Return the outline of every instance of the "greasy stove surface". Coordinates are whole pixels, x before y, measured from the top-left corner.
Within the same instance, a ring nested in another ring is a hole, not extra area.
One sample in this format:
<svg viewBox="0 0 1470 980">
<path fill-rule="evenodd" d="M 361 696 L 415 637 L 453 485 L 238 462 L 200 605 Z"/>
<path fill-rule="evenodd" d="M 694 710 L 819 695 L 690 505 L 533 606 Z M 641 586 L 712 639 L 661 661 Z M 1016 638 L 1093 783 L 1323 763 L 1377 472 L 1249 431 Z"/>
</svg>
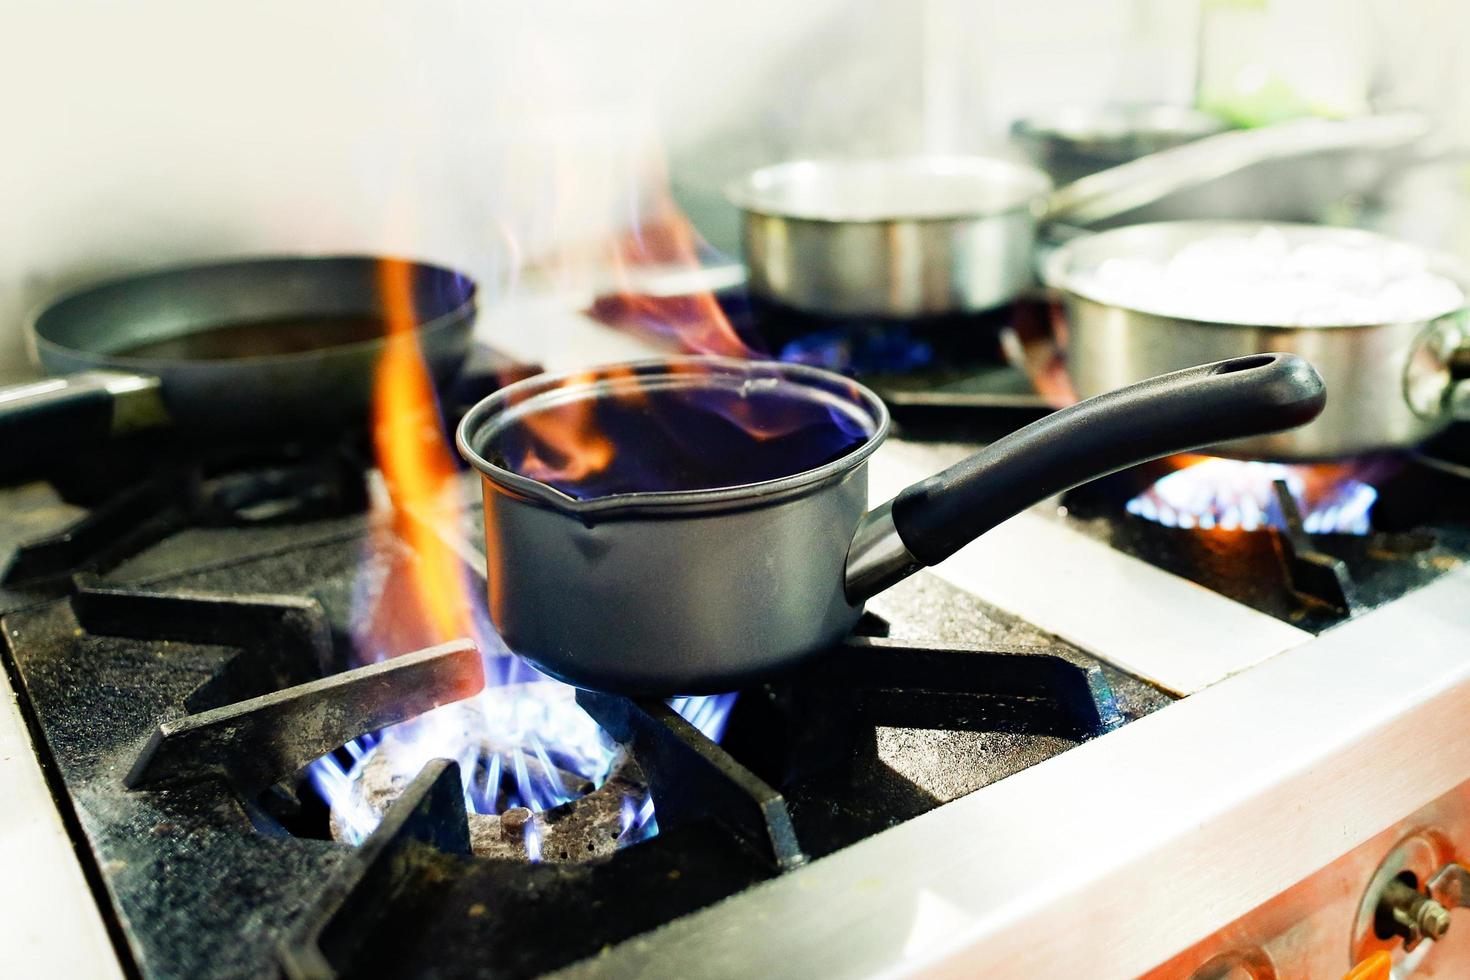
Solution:
<svg viewBox="0 0 1470 980">
<path fill-rule="evenodd" d="M 840 849 L 1012 774 L 1168 703 L 1168 696 L 924 574 L 875 599 L 858 637 L 799 674 L 739 695 L 719 747 L 658 705 L 585 697 L 581 703 L 618 740 L 650 786 L 657 805 L 658 836 L 615 851 L 588 839 L 589 858 L 548 852 L 543 863 L 469 856 L 463 803 L 452 772 L 428 770 L 400 797 L 377 832 L 358 848 L 331 841 L 326 811 L 299 776 L 298 740 L 324 752 L 361 732 L 344 729 L 326 744 L 302 707 L 322 676 L 351 677 L 354 593 L 364 569 L 370 496 L 359 447 L 276 458 L 249 455 L 155 467 L 123 466 L 66 480 L 67 502 L 44 483 L 0 490 L 0 546 L 8 560 L 0 584 L 6 660 L 63 807 L 79 835 L 126 957 L 146 976 L 329 975 L 373 967 L 382 974 L 526 976 L 554 969 Z M 1212 551 L 1213 537 L 1153 524 L 1118 511 L 1145 472 L 1124 474 L 1067 497 L 1058 518 L 1123 550 L 1314 631 L 1418 587 L 1469 555 L 1461 477 L 1410 464 L 1382 488 L 1382 531 L 1365 537 L 1256 534 Z M 1298 576 L 1325 573 L 1340 593 L 1305 596 L 1286 559 L 1295 554 Z M 192 727 L 215 711 L 236 712 L 225 725 Z M 176 778 L 150 779 L 143 758 L 172 770 Z M 271 737 L 270 746 L 238 735 L 254 725 Z M 464 543 L 480 540 L 472 505 Z M 157 741 L 161 722 L 186 736 Z M 260 720 L 281 707 L 286 723 Z"/>
<path fill-rule="evenodd" d="M 551 970 L 810 861 L 986 785 L 1168 703 L 1167 696 L 923 575 L 876 600 L 864 630 L 879 637 L 856 640 L 794 678 L 740 693 L 721 748 L 670 727 L 665 708 L 610 699 L 587 704 L 648 772 L 658 807 L 659 835 L 595 861 L 528 863 L 460 854 L 452 825 L 465 819 L 457 790 L 436 811 L 431 771 L 403 796 L 377 833 L 358 849 L 329 840 L 324 811 L 293 776 L 262 789 L 236 778 L 242 770 L 271 772 L 269 753 L 224 729 L 175 762 L 181 778 L 135 783 L 159 724 L 255 705 L 276 690 L 299 691 L 352 663 L 349 605 L 366 546 L 363 498 L 348 492 L 306 515 L 253 502 L 251 513 L 194 525 L 200 497 L 141 543 L 94 562 L 98 575 L 47 574 L 8 583 L 1 594 L 6 658 L 62 805 L 84 838 L 94 880 L 131 958 L 146 977 L 347 974 L 371 964 L 376 975 L 525 976 Z M 0 533 L 8 547 L 63 530 L 90 510 L 60 503 L 47 487 L 0 490 Z M 258 612 L 301 607 L 318 607 L 323 633 L 315 647 Z M 188 623 L 152 615 L 182 594 Z"/>
</svg>

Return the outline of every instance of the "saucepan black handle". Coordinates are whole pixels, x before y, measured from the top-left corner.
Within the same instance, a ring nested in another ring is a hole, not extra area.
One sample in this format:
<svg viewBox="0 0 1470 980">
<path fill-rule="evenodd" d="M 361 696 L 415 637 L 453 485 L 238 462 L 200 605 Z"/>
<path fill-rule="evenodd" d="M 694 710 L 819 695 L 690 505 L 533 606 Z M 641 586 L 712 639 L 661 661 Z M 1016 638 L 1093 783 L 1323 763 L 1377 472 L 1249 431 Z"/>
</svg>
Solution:
<svg viewBox="0 0 1470 980">
<path fill-rule="evenodd" d="M 1235 439 L 1293 428 L 1315 419 L 1325 405 L 1325 384 L 1312 366 L 1297 355 L 1268 353 L 1230 359 L 1163 375 L 1089 399 L 1056 412 L 1005 437 L 946 470 L 909 487 L 870 516 L 856 538 L 849 558 L 847 591 L 854 601 L 876 593 L 920 566 L 938 563 L 978 536 L 1036 502 L 1080 484 L 1153 459 Z M 900 541 L 881 539 L 892 530 Z"/>
<path fill-rule="evenodd" d="M 0 479 L 27 476 L 70 453 L 98 448 L 115 434 L 166 423 L 157 378 L 109 371 L 93 371 L 0 388 Z"/>
</svg>

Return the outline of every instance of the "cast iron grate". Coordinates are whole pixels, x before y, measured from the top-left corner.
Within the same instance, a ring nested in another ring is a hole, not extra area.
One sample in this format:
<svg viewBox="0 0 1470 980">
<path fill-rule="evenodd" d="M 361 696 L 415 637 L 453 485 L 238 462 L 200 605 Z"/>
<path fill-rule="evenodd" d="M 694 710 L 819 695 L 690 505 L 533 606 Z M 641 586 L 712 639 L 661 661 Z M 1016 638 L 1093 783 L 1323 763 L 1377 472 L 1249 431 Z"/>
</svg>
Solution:
<svg viewBox="0 0 1470 980">
<path fill-rule="evenodd" d="M 305 805 L 289 772 L 348 738 L 478 688 L 480 655 L 465 643 L 334 674 L 333 614 L 308 594 L 271 592 L 306 569 L 351 567 L 361 539 L 329 540 L 135 588 L 82 576 L 72 597 L 16 611 L 3 620 L 8 654 L 139 973 L 164 978 L 251 975 L 281 969 L 302 976 L 350 975 L 371 966 L 382 975 L 415 975 L 432 965 L 439 975 L 527 976 L 565 965 L 944 802 L 948 794 L 911 788 L 897 805 L 858 772 L 882 768 L 886 784 L 904 783 L 900 762 L 878 763 L 870 750 L 877 726 L 905 725 L 940 737 L 950 725 L 1059 740 L 1046 755 L 1119 724 L 1116 706 L 1098 671 L 1035 650 L 919 649 L 878 637 L 857 638 L 795 676 L 740 695 L 726 747 L 711 743 L 663 704 L 584 695 L 582 700 L 651 776 L 659 835 L 586 864 L 539 864 L 465 856 L 452 827 L 466 821 L 463 795 L 447 766 L 433 771 L 401 796 L 368 844 L 355 848 L 287 832 L 293 814 Z M 1003 776 L 962 758 L 975 786 Z M 240 593 L 212 594 L 200 586 L 238 582 Z"/>
<path fill-rule="evenodd" d="M 1081 667 L 1059 656 L 1024 650 L 1001 651 L 953 647 L 921 648 L 878 637 L 855 637 L 790 681 L 742 696 L 750 703 L 789 703 L 795 691 L 811 688 L 829 708 L 784 757 L 791 780 L 840 768 L 850 755 L 851 737 L 823 737 L 875 709 L 884 720 L 926 724 L 924 703 L 947 695 L 986 715 L 969 720 L 973 726 L 1084 739 L 1109 731 L 1125 722 L 1112 692 L 1097 667 Z M 378 961 L 371 938 L 383 929 L 403 927 L 396 908 L 437 908 L 441 914 L 427 916 L 434 924 L 453 919 L 454 903 L 437 905 L 430 896 L 443 887 L 442 875 L 467 861 L 468 839 L 457 773 L 446 759 L 431 763 L 394 803 L 382 823 L 323 888 L 278 953 L 284 972 L 295 978 L 351 976 Z M 629 750 L 649 779 L 661 830 L 658 842 L 692 834 L 708 841 L 714 834 L 737 840 L 764 864 L 757 877 L 794 870 L 808 859 L 797 836 L 801 830 L 781 793 L 663 703 L 579 691 L 578 702 Z M 617 855 L 607 866 L 654 853 L 655 848 L 645 843 Z M 490 905 L 481 903 L 469 907 L 470 919 L 495 917 Z M 545 874 L 545 867 L 524 866 L 525 875 Z"/>
<path fill-rule="evenodd" d="M 0 585 L 15 588 L 50 584 L 80 572 L 102 572 L 189 527 L 234 527 L 297 523 L 363 512 L 367 503 L 366 468 L 351 439 L 345 439 L 325 451 L 311 451 L 300 447 L 218 453 L 204 459 L 159 464 L 116 487 L 113 479 L 90 473 L 57 473 L 52 480 L 64 499 L 75 497 L 86 502 L 88 510 L 62 528 L 19 543 L 0 567 Z"/>
</svg>

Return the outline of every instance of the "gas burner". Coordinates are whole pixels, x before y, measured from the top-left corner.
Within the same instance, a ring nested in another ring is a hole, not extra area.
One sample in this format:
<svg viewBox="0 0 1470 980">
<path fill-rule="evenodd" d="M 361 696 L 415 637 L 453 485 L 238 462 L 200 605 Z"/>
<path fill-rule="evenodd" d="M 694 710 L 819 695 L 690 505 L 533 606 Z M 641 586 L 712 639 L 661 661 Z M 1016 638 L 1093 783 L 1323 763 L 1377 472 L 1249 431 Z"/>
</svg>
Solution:
<svg viewBox="0 0 1470 980">
<path fill-rule="evenodd" d="M 474 854 L 534 861 L 577 862 L 604 858 L 617 848 L 648 839 L 659 831 L 643 768 L 578 705 L 573 688 L 538 674 L 518 659 L 509 655 L 491 659 L 485 669 L 492 682 L 480 695 L 351 742 L 312 763 L 307 772 L 311 782 L 329 808 L 332 837 L 359 845 L 376 827 L 391 804 L 430 759 L 443 756 L 458 761 Z M 705 736 L 718 741 L 735 695 L 676 699 L 675 709 Z"/>
<path fill-rule="evenodd" d="M 452 597 L 458 619 L 484 652 L 485 689 L 476 696 L 354 740 L 316 759 L 306 771 L 312 790 L 329 811 L 332 837 L 358 845 L 372 832 L 398 794 L 431 758 L 455 759 L 477 853 L 528 860 L 589 860 L 656 835 L 658 827 L 640 769 L 577 703 L 574 689 L 537 671 L 507 650 L 490 623 L 484 604 L 485 584 L 479 561 L 454 548 L 440 548 L 439 557 L 445 564 L 435 582 L 435 595 Z M 379 515 L 374 519 L 355 572 L 344 629 L 352 635 L 353 662 L 392 661 L 399 651 L 420 648 L 443 636 L 422 605 L 425 560 L 397 532 L 405 529 Z M 710 737 L 718 739 L 735 696 L 679 698 L 678 710 Z M 442 529 L 413 516 L 406 528 L 423 540 L 439 541 Z M 464 516 L 452 503 L 444 510 L 457 522 Z"/>
<path fill-rule="evenodd" d="M 496 749 L 482 746 L 476 759 L 476 771 L 467 776 L 460 796 L 466 811 L 472 851 L 475 855 L 517 861 L 577 863 L 604 859 L 627 841 L 636 810 L 633 801 L 648 798 L 642 767 L 625 752 L 617 752 L 600 785 L 561 768 L 543 750 L 529 756 L 520 746 Z M 378 751 L 368 756 L 354 776 L 342 775 L 352 796 L 351 805 L 333 805 L 330 830 L 334 839 L 360 845 L 380 823 L 411 782 L 414 772 L 396 774 L 392 754 Z M 520 803 L 509 803 L 520 784 L 557 787 L 559 803 L 534 810 Z M 324 779 L 313 771 L 313 782 L 321 792 Z M 504 802 L 486 796 L 491 793 L 501 794 Z"/>
<path fill-rule="evenodd" d="M 1374 456 L 1333 464 L 1291 465 L 1186 455 L 1135 468 L 1073 490 L 1063 497 L 1065 519 L 1073 526 L 1123 552 L 1309 632 L 1321 632 L 1359 614 L 1391 602 L 1460 565 L 1465 549 L 1462 495 L 1449 489 L 1454 479 L 1397 456 Z"/>
<path fill-rule="evenodd" d="M 749 300 L 751 332 L 781 360 L 814 365 L 870 379 L 905 379 L 911 387 L 940 383 L 993 367 L 1004 362 L 999 340 L 1002 326 L 1012 315 L 1011 309 L 971 315 L 898 320 L 814 315 L 757 300 Z"/>
<path fill-rule="evenodd" d="M 466 807 L 476 814 L 495 815 L 511 810 L 538 812 L 552 809 L 582 797 L 607 779 L 616 759 L 616 750 L 592 720 L 576 706 L 571 688 L 543 678 L 492 686 L 469 702 L 451 706 L 343 747 L 351 762 L 344 768 L 332 754 L 311 766 L 311 780 L 331 808 L 333 837 L 357 845 L 371 832 L 394 797 L 430 758 L 453 758 L 460 762 Z M 512 657 L 510 669 L 491 662 L 488 675 L 536 675 Z"/>
<path fill-rule="evenodd" d="M 1342 534 L 1365 535 L 1370 531 L 1369 515 L 1379 491 L 1356 475 L 1360 471 L 1350 464 L 1294 465 L 1213 457 L 1179 457 L 1179 467 L 1124 504 L 1128 513 L 1169 527 L 1227 531 L 1254 531 L 1267 527 L 1286 529 L 1287 519 L 1278 503 L 1276 483 L 1284 482 L 1302 515 L 1302 529 L 1309 534 Z"/>
</svg>

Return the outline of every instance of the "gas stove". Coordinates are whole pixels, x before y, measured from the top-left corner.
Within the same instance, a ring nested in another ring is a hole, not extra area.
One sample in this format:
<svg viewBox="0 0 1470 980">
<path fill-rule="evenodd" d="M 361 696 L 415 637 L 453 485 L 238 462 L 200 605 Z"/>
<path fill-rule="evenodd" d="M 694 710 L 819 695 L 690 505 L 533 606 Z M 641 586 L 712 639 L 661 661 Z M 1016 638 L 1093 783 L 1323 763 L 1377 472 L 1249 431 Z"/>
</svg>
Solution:
<svg viewBox="0 0 1470 980">
<path fill-rule="evenodd" d="M 262 514 L 241 514 L 126 489 L 87 509 L 67 505 L 41 485 L 10 490 L 6 510 L 26 537 L 8 565 L 5 625 L 10 658 L 42 756 L 52 768 L 126 951 L 147 976 L 358 973 L 369 963 L 411 975 L 417 962 L 445 975 L 531 975 L 553 970 L 860 841 L 1150 712 L 1170 700 L 1157 690 L 939 582 L 918 580 L 874 607 L 858 636 L 796 676 L 753 690 L 671 706 L 575 692 L 469 639 L 364 665 L 354 638 L 365 583 L 374 578 L 366 472 L 334 470 L 329 494 L 319 481 L 281 481 L 282 461 L 202 476 L 195 485 L 242 489 Z M 327 754 L 365 738 L 389 745 L 393 724 L 468 695 L 482 707 L 532 709 L 537 717 L 492 776 L 485 758 L 451 743 L 456 761 L 416 760 L 408 771 L 386 774 L 361 832 L 321 771 L 346 781 L 351 762 Z M 599 725 L 608 761 L 599 770 L 577 772 L 574 743 Z M 137 535 L 139 497 L 153 500 L 166 535 Z M 468 802 L 455 766 L 480 766 L 473 784 L 497 788 Z M 413 920 L 414 949 L 388 926 Z M 435 866 L 397 867 L 406 848 Z M 297 495 L 333 502 L 303 515 Z M 482 538 L 470 526 L 455 545 L 466 550 Z M 473 515 L 474 484 L 465 482 L 466 516 Z M 109 516 L 114 506 L 133 514 L 125 525 Z"/>
<path fill-rule="evenodd" d="M 1470 689 L 1470 508 L 1455 466 L 1404 460 L 1375 474 L 1374 527 L 1325 525 L 1285 472 L 1252 486 L 1256 530 L 1158 520 L 1165 468 L 1139 469 L 1032 508 L 946 562 L 878 597 L 854 637 L 792 676 L 725 696 L 653 702 L 574 692 L 519 663 L 478 616 L 464 638 L 431 643 L 398 571 L 414 561 L 362 438 L 325 446 L 235 450 L 204 458 L 164 445 L 0 491 L 4 662 L 16 709 L 0 716 L 0 783 L 24 806 L 25 862 L 0 897 L 27 966 L 68 974 L 386 976 L 866 975 L 934 969 L 1033 976 L 1186 975 L 1266 962 L 1277 976 L 1325 976 L 1386 939 L 1362 932 L 1359 904 L 1405 837 L 1431 832 L 1430 864 L 1470 856 L 1470 723 L 1458 707 Z M 910 415 L 871 466 L 875 502 L 970 450 L 979 431 L 1018 424 L 1041 409 L 997 363 L 932 388 L 968 392 L 953 405 L 908 379 Z M 543 311 L 514 360 L 560 368 L 647 352 L 647 343 L 582 316 Z M 475 485 L 457 481 L 459 521 L 422 523 L 455 554 L 474 591 L 482 557 Z M 1447 972 L 1470 961 L 1454 933 L 1422 948 Z M 497 322 L 527 315 L 509 306 L 482 325 L 500 342 Z"/>
</svg>

